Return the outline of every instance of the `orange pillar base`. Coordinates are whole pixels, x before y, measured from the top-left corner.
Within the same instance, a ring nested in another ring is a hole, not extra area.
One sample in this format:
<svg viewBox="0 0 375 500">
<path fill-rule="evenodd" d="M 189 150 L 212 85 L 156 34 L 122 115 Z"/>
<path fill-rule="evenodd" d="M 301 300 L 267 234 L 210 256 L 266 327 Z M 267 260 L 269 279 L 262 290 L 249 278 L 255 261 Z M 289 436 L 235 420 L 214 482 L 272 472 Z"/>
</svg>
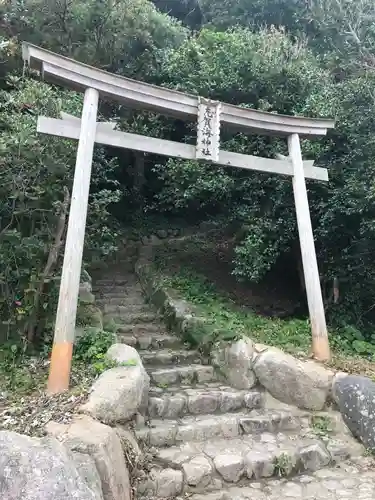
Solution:
<svg viewBox="0 0 375 500">
<path fill-rule="evenodd" d="M 69 342 L 62 342 L 64 343 L 53 344 L 50 367 L 47 389 L 48 394 L 57 394 L 69 390 L 70 373 L 73 349 L 73 344 Z"/>
<path fill-rule="evenodd" d="M 331 357 L 329 342 L 327 337 L 323 337 L 315 338 L 313 336 L 312 345 L 312 352 L 314 359 L 318 360 L 323 362 L 330 361 Z"/>
</svg>

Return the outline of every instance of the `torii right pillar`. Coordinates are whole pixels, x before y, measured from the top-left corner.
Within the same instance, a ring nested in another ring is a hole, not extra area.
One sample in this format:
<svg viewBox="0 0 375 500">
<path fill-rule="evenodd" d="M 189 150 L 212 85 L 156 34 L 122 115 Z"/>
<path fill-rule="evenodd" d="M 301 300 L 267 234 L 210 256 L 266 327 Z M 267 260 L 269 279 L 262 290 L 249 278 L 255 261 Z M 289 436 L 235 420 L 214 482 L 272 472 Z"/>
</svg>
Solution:
<svg viewBox="0 0 375 500">
<path fill-rule="evenodd" d="M 312 333 L 312 353 L 315 359 L 322 361 L 328 361 L 330 358 L 330 352 L 323 300 L 322 295 L 312 227 L 306 187 L 304 171 L 300 145 L 299 134 L 293 134 L 288 137 L 288 144 L 289 156 L 292 163 L 294 172 L 293 179 L 293 187 L 297 220 L 301 252 L 307 297 Z"/>
</svg>

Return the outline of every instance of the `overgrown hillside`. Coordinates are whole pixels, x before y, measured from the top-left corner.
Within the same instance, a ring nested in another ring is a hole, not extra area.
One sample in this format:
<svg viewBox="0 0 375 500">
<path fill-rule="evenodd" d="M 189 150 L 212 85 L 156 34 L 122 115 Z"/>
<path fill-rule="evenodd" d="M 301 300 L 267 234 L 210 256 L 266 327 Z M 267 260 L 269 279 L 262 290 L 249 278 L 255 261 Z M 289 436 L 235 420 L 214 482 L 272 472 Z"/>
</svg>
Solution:
<svg viewBox="0 0 375 500">
<path fill-rule="evenodd" d="M 193 0 L 177 2 L 171 0 L 61 1 L 28 0 L 0 2 L 0 310 L 2 339 L 12 344 L 26 338 L 26 345 L 49 345 L 55 310 L 75 156 L 75 143 L 35 133 L 37 115 L 57 116 L 61 110 L 80 115 L 82 96 L 44 84 L 36 74 L 23 72 L 19 43 L 25 40 L 118 74 L 252 108 L 281 113 L 336 118 L 336 127 L 326 138 L 302 143 L 304 156 L 329 169 L 330 183 L 309 183 L 309 197 L 323 290 L 331 329 L 350 330 L 371 344 L 375 317 L 375 183 L 375 32 L 375 12 L 369 0 L 354 3 L 348 0 L 305 1 Z M 139 227 L 152 226 L 156 217 L 167 225 L 181 220 L 187 225 L 213 220 L 226 230 L 226 239 L 232 250 L 226 267 L 229 280 L 241 280 L 248 289 L 262 287 L 279 276 L 281 268 L 290 279 L 282 282 L 285 298 L 292 296 L 299 309 L 291 308 L 290 315 L 305 316 L 303 283 L 299 280 L 300 258 L 291 181 L 280 177 L 243 171 L 96 147 L 85 248 L 85 266 L 115 251 L 120 239 Z M 118 105 L 102 102 L 100 111 L 103 118 L 117 121 L 119 129 L 194 144 L 196 124 L 167 119 L 156 114 L 135 112 Z M 233 135 L 223 131 L 222 145 L 226 150 L 268 157 L 287 151 L 285 141 L 258 136 Z M 339 282 L 340 298 L 337 304 L 332 299 L 333 281 Z M 271 316 L 277 308 L 272 300 L 263 307 Z"/>
</svg>

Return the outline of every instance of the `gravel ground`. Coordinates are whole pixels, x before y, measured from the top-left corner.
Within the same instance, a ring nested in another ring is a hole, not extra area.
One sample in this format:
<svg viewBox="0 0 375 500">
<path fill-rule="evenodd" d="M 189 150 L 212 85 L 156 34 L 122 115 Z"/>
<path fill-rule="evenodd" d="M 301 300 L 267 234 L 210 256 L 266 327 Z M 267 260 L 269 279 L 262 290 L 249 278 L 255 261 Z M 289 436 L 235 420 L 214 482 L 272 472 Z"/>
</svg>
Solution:
<svg viewBox="0 0 375 500">
<path fill-rule="evenodd" d="M 68 423 L 79 408 L 85 401 L 95 377 L 88 368 L 78 364 L 72 368 L 71 389 L 65 393 L 52 396 L 47 395 L 45 391 L 49 365 L 49 361 L 30 358 L 17 368 L 14 375 L 21 378 L 11 382 L 11 375 L 6 375 L 6 381 L 2 380 L 0 388 L 0 430 L 9 430 L 32 436 L 42 437 L 45 433 L 44 429 L 47 422 L 51 420 L 62 423 Z"/>
</svg>

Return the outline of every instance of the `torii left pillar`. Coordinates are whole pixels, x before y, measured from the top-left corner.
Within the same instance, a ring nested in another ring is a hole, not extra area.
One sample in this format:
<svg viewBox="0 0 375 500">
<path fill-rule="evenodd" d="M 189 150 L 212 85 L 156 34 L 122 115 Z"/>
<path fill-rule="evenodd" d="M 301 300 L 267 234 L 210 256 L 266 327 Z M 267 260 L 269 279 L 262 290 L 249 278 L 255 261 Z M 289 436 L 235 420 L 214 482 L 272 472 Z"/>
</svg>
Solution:
<svg viewBox="0 0 375 500">
<path fill-rule="evenodd" d="M 89 88 L 85 91 L 78 148 L 77 152 L 69 219 L 60 288 L 49 376 L 47 390 L 51 394 L 60 393 L 67 390 L 69 386 L 71 365 L 75 332 L 75 327 L 79 289 L 88 205 L 93 154 L 96 132 L 99 95 L 97 90 Z"/>
</svg>

